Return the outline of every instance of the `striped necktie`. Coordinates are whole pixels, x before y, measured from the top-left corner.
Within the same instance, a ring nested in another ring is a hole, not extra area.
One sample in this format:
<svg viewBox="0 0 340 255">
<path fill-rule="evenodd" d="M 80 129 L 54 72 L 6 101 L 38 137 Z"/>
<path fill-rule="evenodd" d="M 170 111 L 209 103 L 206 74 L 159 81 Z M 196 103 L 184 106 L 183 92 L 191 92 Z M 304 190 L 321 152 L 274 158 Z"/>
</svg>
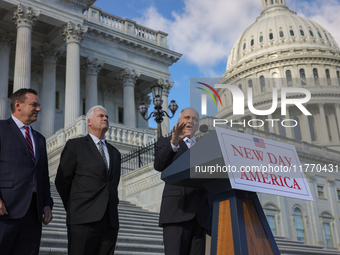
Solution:
<svg viewBox="0 0 340 255">
<path fill-rule="evenodd" d="M 99 151 L 101 156 L 103 159 L 107 169 L 107 174 L 108 172 L 108 165 L 107 161 L 103 148 L 103 142 L 101 141 L 98 142 L 99 147 Z"/>
<path fill-rule="evenodd" d="M 34 153 L 32 140 L 29 132 L 29 126 L 25 126 L 25 138 L 28 144 L 30 153 L 32 158 L 33 162 L 35 162 L 35 157 Z"/>
</svg>

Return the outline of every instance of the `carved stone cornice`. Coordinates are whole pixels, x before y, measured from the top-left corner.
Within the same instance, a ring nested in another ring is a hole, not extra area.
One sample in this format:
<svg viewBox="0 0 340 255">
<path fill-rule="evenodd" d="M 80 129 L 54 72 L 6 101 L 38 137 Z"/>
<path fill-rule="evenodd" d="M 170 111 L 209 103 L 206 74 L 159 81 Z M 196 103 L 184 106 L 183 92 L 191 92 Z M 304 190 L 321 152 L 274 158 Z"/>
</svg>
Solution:
<svg viewBox="0 0 340 255">
<path fill-rule="evenodd" d="M 100 60 L 96 59 L 98 58 L 89 57 L 89 55 L 86 59 L 86 63 L 83 67 L 85 71 L 86 75 L 95 75 L 97 76 L 101 70 L 103 65 L 104 65 L 104 61 Z"/>
<path fill-rule="evenodd" d="M 127 68 L 124 69 L 124 70 L 120 72 L 120 73 L 117 77 L 117 79 L 123 82 L 123 86 L 130 85 L 132 84 L 135 85 L 137 81 L 140 76 L 139 72 L 138 74 L 134 69 L 131 70 Z"/>
<path fill-rule="evenodd" d="M 67 44 L 68 43 L 73 42 L 80 43 L 83 39 L 85 33 L 87 32 L 88 28 L 87 26 L 83 26 L 80 24 L 73 24 L 73 23 L 69 21 L 67 24 L 65 24 L 61 30 L 61 34 L 64 38 Z"/>
<path fill-rule="evenodd" d="M 9 50 L 14 46 L 15 42 L 15 38 L 12 36 L 11 36 L 9 31 L 6 31 L 0 30 L 0 44 L 1 48 L 6 47 L 8 47 L 8 51 Z"/>
<path fill-rule="evenodd" d="M 103 97 L 107 99 L 113 99 L 114 95 L 116 91 L 116 89 L 112 86 L 109 85 L 105 83 L 102 83 L 100 87 L 102 92 Z"/>
<path fill-rule="evenodd" d="M 49 44 L 45 42 L 41 47 L 41 51 L 40 56 L 46 61 L 47 61 L 51 62 L 56 63 L 58 59 L 61 55 L 61 50 L 59 49 L 54 45 Z"/>
<path fill-rule="evenodd" d="M 333 187 L 335 180 L 335 178 L 331 178 L 329 177 L 328 176 L 327 181 L 329 187 Z"/>
<path fill-rule="evenodd" d="M 26 7 L 19 3 L 15 9 L 12 18 L 17 27 L 24 26 L 28 27 L 32 29 L 32 28 L 36 22 L 40 15 L 40 11 L 35 11 L 30 7 Z"/>
</svg>

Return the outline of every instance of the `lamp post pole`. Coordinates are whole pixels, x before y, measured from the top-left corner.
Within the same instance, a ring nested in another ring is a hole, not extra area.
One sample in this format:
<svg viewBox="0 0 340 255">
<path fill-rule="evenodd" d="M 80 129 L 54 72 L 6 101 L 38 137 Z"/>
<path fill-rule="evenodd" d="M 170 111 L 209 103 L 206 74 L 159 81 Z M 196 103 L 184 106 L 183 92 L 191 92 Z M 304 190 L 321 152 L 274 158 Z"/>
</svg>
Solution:
<svg viewBox="0 0 340 255">
<path fill-rule="evenodd" d="M 152 117 L 154 117 L 156 122 L 157 122 L 158 128 L 157 136 L 159 139 L 162 135 L 162 133 L 161 124 L 163 120 L 163 116 L 167 115 L 166 116 L 171 119 L 174 115 L 178 108 L 178 106 L 175 101 L 176 100 L 172 100 L 168 107 L 171 112 L 172 112 L 172 116 L 169 116 L 169 115 L 166 111 L 162 110 L 162 108 L 163 100 L 161 96 L 162 94 L 162 86 L 156 83 L 151 87 L 151 88 L 153 96 L 153 104 L 155 105 L 154 109 L 155 109 L 148 117 L 144 117 L 148 110 L 148 108 L 144 103 L 144 102 L 141 103 L 138 109 L 138 111 L 142 116 L 145 120 L 149 120 Z"/>
</svg>

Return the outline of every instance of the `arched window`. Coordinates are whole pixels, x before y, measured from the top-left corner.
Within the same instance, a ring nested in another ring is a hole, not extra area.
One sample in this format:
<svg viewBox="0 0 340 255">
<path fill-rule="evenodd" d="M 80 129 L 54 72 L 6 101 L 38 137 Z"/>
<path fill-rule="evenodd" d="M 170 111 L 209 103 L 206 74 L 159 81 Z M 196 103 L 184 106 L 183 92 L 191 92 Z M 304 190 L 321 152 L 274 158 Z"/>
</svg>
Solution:
<svg viewBox="0 0 340 255">
<path fill-rule="evenodd" d="M 264 76 L 260 76 L 260 80 L 261 92 L 265 92 L 265 80 Z"/>
<path fill-rule="evenodd" d="M 337 73 L 337 76 L 338 84 L 340 87 L 340 71 L 335 72 Z"/>
<path fill-rule="evenodd" d="M 304 69 L 300 69 L 299 72 L 300 73 L 301 85 L 306 85 L 306 81 L 305 70 Z"/>
<path fill-rule="evenodd" d="M 317 32 L 320 38 L 322 39 L 321 33 L 319 31 Z"/>
<path fill-rule="evenodd" d="M 279 34 L 281 38 L 285 36 L 284 35 L 283 31 L 280 31 Z"/>
<path fill-rule="evenodd" d="M 319 81 L 318 72 L 316 68 L 314 68 L 313 71 L 313 75 L 315 83 L 315 85 L 319 86 L 317 85 L 319 85 Z"/>
<path fill-rule="evenodd" d="M 243 48 L 244 51 L 246 48 L 246 43 L 244 43 Z"/>
<path fill-rule="evenodd" d="M 273 4 L 273 0 L 271 0 L 271 4 Z"/>
<path fill-rule="evenodd" d="M 297 238 L 298 241 L 302 241 L 305 242 L 305 233 L 303 221 L 302 214 L 301 210 L 299 208 L 295 208 L 293 212 L 293 214 L 295 226 Z"/>
<path fill-rule="evenodd" d="M 290 30 L 290 35 L 293 36 L 295 35 L 293 30 Z"/>
<path fill-rule="evenodd" d="M 259 38 L 259 42 L 262 43 L 263 42 L 263 38 L 262 34 Z"/>
<path fill-rule="evenodd" d="M 328 42 L 329 40 L 327 34 L 325 34 L 325 36 L 327 40 Z"/>
<path fill-rule="evenodd" d="M 314 37 L 314 33 L 310 30 L 309 31 L 310 35 L 313 37 Z"/>
<path fill-rule="evenodd" d="M 304 32 L 301 28 L 300 31 L 301 36 L 305 36 Z"/>
<path fill-rule="evenodd" d="M 253 88 L 253 84 L 252 80 L 249 80 L 248 82 L 248 86 L 249 88 Z"/>
<path fill-rule="evenodd" d="M 268 223 L 273 234 L 274 235 L 278 235 L 277 224 L 276 225 L 277 217 L 279 217 L 279 208 L 275 205 L 271 203 L 267 203 L 263 206 L 263 210 L 266 216 Z"/>
<path fill-rule="evenodd" d="M 325 72 L 326 72 L 327 84 L 327 85 L 331 86 L 331 81 L 329 69 L 326 69 Z"/>
<path fill-rule="evenodd" d="M 316 130 L 315 121 L 313 116 L 308 116 L 309 130 L 310 130 L 311 138 L 312 141 L 317 141 L 317 134 Z"/>
<path fill-rule="evenodd" d="M 332 231 L 331 226 L 332 226 L 334 222 L 334 218 L 330 213 L 326 212 L 323 212 L 319 215 L 321 216 L 321 220 L 324 233 L 326 243 L 327 247 L 334 247 L 333 239 L 332 235 Z"/>
<path fill-rule="evenodd" d="M 330 223 L 326 222 L 323 223 L 323 227 L 325 235 L 325 236 L 327 247 L 333 247 L 333 243 L 332 236 L 331 232 Z"/>
<path fill-rule="evenodd" d="M 269 39 L 272 40 L 273 38 L 273 33 L 270 33 L 269 35 Z"/>
<path fill-rule="evenodd" d="M 254 44 L 254 39 L 252 39 L 251 42 L 251 46 L 255 45 Z"/>
<path fill-rule="evenodd" d="M 289 70 L 287 70 L 286 73 L 287 87 L 292 87 L 293 86 L 292 79 L 291 71 Z"/>
<path fill-rule="evenodd" d="M 279 131 L 279 135 L 282 136 L 286 137 L 286 132 L 285 128 L 282 124 L 281 122 L 284 120 L 281 118 L 279 124 L 278 122 Z"/>
<path fill-rule="evenodd" d="M 332 141 L 332 135 L 331 128 L 330 123 L 331 125 L 330 120 L 328 115 L 324 116 L 326 117 L 326 123 L 328 134 L 329 141 Z"/>
<path fill-rule="evenodd" d="M 294 134 L 295 140 L 301 141 L 302 139 L 301 131 L 300 126 L 299 118 L 297 117 L 292 118 L 298 123 L 294 128 Z"/>
<path fill-rule="evenodd" d="M 277 73 L 275 71 L 272 75 L 273 81 L 273 87 L 279 88 L 280 84 L 279 81 L 279 77 Z"/>
</svg>

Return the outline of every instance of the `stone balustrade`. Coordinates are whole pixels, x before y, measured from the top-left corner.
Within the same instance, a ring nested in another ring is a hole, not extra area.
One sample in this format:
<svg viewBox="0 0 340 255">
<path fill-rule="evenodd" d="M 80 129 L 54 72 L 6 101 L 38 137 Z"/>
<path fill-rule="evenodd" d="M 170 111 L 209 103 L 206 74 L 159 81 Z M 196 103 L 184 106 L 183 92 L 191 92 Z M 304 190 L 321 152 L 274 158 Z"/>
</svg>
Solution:
<svg viewBox="0 0 340 255">
<path fill-rule="evenodd" d="M 149 143 L 155 140 L 156 136 L 156 132 L 152 130 L 147 130 L 135 128 L 131 128 L 126 126 L 114 123 L 110 123 L 109 128 L 107 132 L 105 137 L 107 141 L 114 143 L 119 143 L 136 146 L 144 146 Z M 85 136 L 87 133 L 87 128 L 85 116 L 81 116 L 76 119 L 74 123 L 63 129 L 58 130 L 57 132 L 46 140 L 48 154 L 52 152 L 65 145 L 67 140 L 78 137 Z"/>
<path fill-rule="evenodd" d="M 122 33 L 128 35 L 135 37 L 139 39 L 143 39 L 147 41 L 163 47 L 168 48 L 167 41 L 167 36 L 168 34 L 161 31 L 156 31 L 138 24 L 135 21 L 125 18 L 124 19 L 119 17 L 103 11 L 97 7 L 93 6 L 84 12 L 84 17 L 87 21 L 96 23 L 107 28 L 109 28 Z"/>
</svg>

